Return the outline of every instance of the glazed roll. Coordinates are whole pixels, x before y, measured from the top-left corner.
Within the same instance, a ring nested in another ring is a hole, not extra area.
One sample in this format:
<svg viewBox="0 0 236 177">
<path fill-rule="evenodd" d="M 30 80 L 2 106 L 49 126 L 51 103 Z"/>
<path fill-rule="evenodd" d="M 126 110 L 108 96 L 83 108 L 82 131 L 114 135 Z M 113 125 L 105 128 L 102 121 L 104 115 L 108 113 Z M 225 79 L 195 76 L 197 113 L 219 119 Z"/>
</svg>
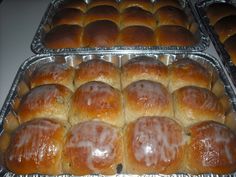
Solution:
<svg viewBox="0 0 236 177">
<path fill-rule="evenodd" d="M 84 84 L 79 87 L 74 94 L 72 98 L 72 102 L 69 121 L 73 125 L 79 122 L 91 120 L 98 120 L 106 122 L 119 127 L 123 126 L 124 122 L 122 102 L 121 93 L 118 89 L 116 89 L 105 83 L 97 81 L 92 81 Z"/>
<path fill-rule="evenodd" d="M 184 158 L 185 143 L 184 140 L 184 133 L 182 127 L 178 123 L 173 120 L 166 117 L 161 117 L 156 116 L 152 117 L 142 117 L 131 123 L 126 126 L 124 138 L 125 150 L 126 150 L 125 155 L 126 160 L 127 172 L 133 174 L 156 174 L 160 173 L 165 174 L 170 174 L 180 172 Z"/>
<path fill-rule="evenodd" d="M 10 142 L 9 146 L 7 150 L 5 158 L 6 166 L 11 172 L 18 174 L 30 174 L 34 173 L 52 175 L 57 175 L 62 173 L 61 162 L 61 158 L 63 142 L 63 138 L 65 135 L 66 130 L 64 125 L 54 120 L 46 119 L 36 119 L 21 125 L 15 132 L 12 136 Z"/>
<path fill-rule="evenodd" d="M 210 173 L 221 174 L 228 174 L 236 171 L 236 148 L 235 150 L 236 142 L 236 136 L 233 131 L 224 125 L 213 121 L 205 121 L 207 122 L 202 122 L 192 126 L 188 130 L 190 137 L 190 142 L 186 151 L 187 159 L 187 165 L 188 171 L 192 174 Z"/>
<path fill-rule="evenodd" d="M 147 11 L 152 12 L 153 12 L 153 5 L 151 1 L 149 0 L 144 0 L 140 1 L 134 0 L 122 0 L 119 5 L 121 6 L 119 6 L 120 8 L 120 12 L 122 12 L 126 9 L 130 7 L 139 7 Z"/>
<path fill-rule="evenodd" d="M 155 1 L 154 6 L 154 12 L 155 12 L 162 7 L 169 6 L 175 7 L 181 9 L 182 9 L 181 5 L 179 1 L 180 0 L 157 0 L 159 1 Z"/>
<path fill-rule="evenodd" d="M 119 33 L 119 29 L 117 25 L 114 22 L 106 20 L 101 20 L 90 23 L 86 27 L 85 25 L 83 37 L 82 39 L 84 47 L 112 47 L 116 45 L 117 43 Z"/>
<path fill-rule="evenodd" d="M 168 76 L 168 67 L 159 60 L 146 56 L 139 56 L 129 60 L 129 61 L 122 66 L 121 71 L 121 75 L 122 87 L 124 88 L 133 82 L 140 80 L 149 80 L 159 82 L 165 86 L 166 88 L 167 86 L 169 81 Z"/>
<path fill-rule="evenodd" d="M 40 118 L 44 117 L 58 119 L 58 120 L 67 121 L 68 119 L 68 114 L 70 106 L 70 99 L 72 95 L 72 91 L 67 88 L 67 87 L 57 84 L 47 84 L 49 85 L 45 85 L 39 86 L 34 88 L 23 97 L 20 103 L 17 113 L 19 117 L 19 122 L 22 123 L 28 121 L 32 119 Z"/>
<path fill-rule="evenodd" d="M 236 49 L 235 51 L 236 47 L 236 34 L 230 37 L 226 40 L 225 39 L 224 46 L 225 48 L 228 53 L 233 64 L 236 65 Z"/>
<path fill-rule="evenodd" d="M 155 33 L 156 45 L 161 46 L 194 46 L 197 42 L 193 33 L 185 28 L 181 26 L 171 25 L 164 25 L 156 28 Z"/>
<path fill-rule="evenodd" d="M 93 59 L 85 62 L 80 63 L 77 70 L 76 71 L 74 81 L 76 89 L 77 88 L 83 84 L 87 82 L 94 81 L 100 81 L 108 84 L 115 88 L 120 90 L 120 72 L 119 68 L 114 65 L 113 63 L 100 59 Z"/>
<path fill-rule="evenodd" d="M 88 9 L 90 9 L 97 6 L 101 6 L 106 5 L 107 6 L 111 6 L 117 9 L 118 11 L 119 7 L 119 2 L 118 4 L 116 0 L 91 0 L 88 5 Z"/>
<path fill-rule="evenodd" d="M 33 72 L 30 78 L 30 84 L 31 88 L 33 88 L 37 86 L 48 84 L 59 84 L 63 85 L 67 87 L 71 90 L 73 91 L 74 89 L 74 85 L 73 83 L 75 72 L 74 68 L 70 66 L 65 63 L 64 64 L 58 63 L 48 63 L 37 67 L 36 68 Z"/>
<path fill-rule="evenodd" d="M 89 175 L 93 174 L 114 175 L 118 173 L 117 171 L 118 167 L 123 165 L 123 142 L 122 137 L 120 132 L 117 128 L 110 125 L 106 123 L 98 121 L 87 121 L 74 125 L 69 131 L 66 136 L 65 144 L 63 154 L 63 160 L 64 172 L 75 175 Z"/>
<path fill-rule="evenodd" d="M 202 121 L 211 120 L 219 122 L 224 123 L 225 119 L 225 111 L 220 101 L 212 92 L 207 89 L 194 86 L 185 86 L 173 92 L 173 102 L 175 117 L 175 119 L 182 123 L 182 125 L 186 127 L 198 122 Z"/>
<path fill-rule="evenodd" d="M 171 64 L 169 66 L 169 90 L 172 92 L 177 89 L 188 85 L 196 86 L 205 88 L 210 89 L 211 89 L 212 77 L 208 70 L 199 63 L 198 62 L 187 58 L 183 58 L 175 61 Z"/>
<path fill-rule="evenodd" d="M 168 91 L 166 87 L 165 87 L 161 84 L 160 83 L 147 80 L 140 80 L 135 82 L 134 82 L 127 86 L 123 91 L 124 102 L 125 106 L 124 108 L 125 110 L 126 122 L 130 122 L 135 120 L 139 117 L 144 116 L 162 116 L 173 117 L 173 111 L 171 94 Z"/>
<path fill-rule="evenodd" d="M 45 35 L 43 43 L 44 43 L 45 47 L 53 49 L 70 48 L 77 48 L 82 47 L 81 39 L 83 30 L 82 31 L 82 27 L 77 25 L 61 25 L 52 29 L 48 32 Z"/>
<path fill-rule="evenodd" d="M 64 1 L 64 2 L 60 8 L 72 8 L 81 10 L 82 12 L 86 12 L 87 6 L 87 5 L 84 0 L 66 0 L 68 1 Z"/>
</svg>

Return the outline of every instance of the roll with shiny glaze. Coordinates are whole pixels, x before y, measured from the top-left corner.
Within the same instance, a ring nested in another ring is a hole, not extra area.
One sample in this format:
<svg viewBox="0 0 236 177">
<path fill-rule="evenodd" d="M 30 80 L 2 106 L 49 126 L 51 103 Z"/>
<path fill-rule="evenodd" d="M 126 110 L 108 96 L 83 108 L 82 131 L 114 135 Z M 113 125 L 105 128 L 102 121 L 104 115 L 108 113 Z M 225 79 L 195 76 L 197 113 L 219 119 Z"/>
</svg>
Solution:
<svg viewBox="0 0 236 177">
<path fill-rule="evenodd" d="M 126 9 L 130 7 L 138 7 L 150 12 L 153 12 L 153 2 L 152 4 L 151 0 L 138 0 L 140 1 L 134 0 L 122 0 L 119 5 L 120 9 L 120 12 L 122 12 Z"/>
<path fill-rule="evenodd" d="M 231 60 L 234 65 L 236 65 L 236 34 L 230 37 L 224 42 L 224 46 L 229 55 Z"/>
</svg>

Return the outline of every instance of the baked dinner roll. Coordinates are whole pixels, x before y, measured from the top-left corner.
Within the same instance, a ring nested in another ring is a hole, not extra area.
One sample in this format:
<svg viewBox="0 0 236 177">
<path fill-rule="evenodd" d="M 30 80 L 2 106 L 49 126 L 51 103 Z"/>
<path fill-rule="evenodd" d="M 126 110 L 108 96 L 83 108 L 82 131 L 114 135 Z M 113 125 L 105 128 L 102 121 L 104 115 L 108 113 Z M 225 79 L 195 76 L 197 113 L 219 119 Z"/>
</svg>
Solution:
<svg viewBox="0 0 236 177">
<path fill-rule="evenodd" d="M 87 7 L 87 3 L 86 5 L 85 0 L 65 0 L 67 1 L 63 1 L 63 4 L 59 7 L 62 8 L 71 8 L 78 9 L 84 12 L 86 12 Z"/>
<path fill-rule="evenodd" d="M 226 126 L 216 122 L 212 121 L 207 121 L 191 126 L 188 131 L 191 137 L 190 142 L 186 151 L 187 159 L 187 163 L 188 171 L 192 174 L 209 173 L 224 174 L 228 174 L 236 171 L 236 148 L 235 150 L 236 142 L 236 135 Z"/>
<path fill-rule="evenodd" d="M 209 19 L 209 21 L 210 25 L 214 25 L 217 21 L 224 17 L 231 15 L 236 15 L 236 7 L 235 7 L 232 5 L 228 3 L 220 2 L 215 2 L 217 3 L 210 4 L 206 10 L 206 14 Z"/>
<path fill-rule="evenodd" d="M 194 86 L 185 86 L 173 92 L 173 102 L 175 117 L 175 119 L 182 123 L 182 125 L 186 127 L 200 121 L 213 120 L 219 122 L 224 123 L 225 119 L 225 111 L 220 101 L 212 92 L 207 89 Z"/>
<path fill-rule="evenodd" d="M 72 91 L 67 88 L 67 87 L 57 84 L 50 84 L 46 85 L 42 85 L 34 88 L 22 98 L 17 114 L 18 114 L 19 122 L 22 123 L 30 120 L 33 119 L 45 117 L 50 118 L 54 118 L 59 120 L 66 121 L 68 120 L 68 113 L 70 106 L 70 99 L 72 95 Z"/>
<path fill-rule="evenodd" d="M 119 6 L 120 4 L 119 8 L 120 6 L 120 11 L 123 12 L 126 8 L 133 7 L 139 7 L 147 11 L 152 12 L 153 12 L 153 2 L 152 4 L 151 0 L 138 0 L 140 1 L 134 0 L 121 0 Z"/>
<path fill-rule="evenodd" d="M 134 46 L 154 46 L 155 44 L 155 40 L 154 31 L 151 29 L 147 27 L 143 26 L 132 26 L 124 28 L 120 31 L 119 40 L 118 38 L 119 45 L 124 46 L 129 46 L 127 47 Z"/>
<path fill-rule="evenodd" d="M 114 65 L 113 63 L 100 59 L 93 59 L 80 63 L 79 65 L 77 70 L 76 68 L 76 72 L 74 80 L 75 86 L 77 88 L 83 84 L 90 81 L 101 81 L 110 85 L 115 88 L 120 90 L 120 72 L 119 68 Z"/>
<path fill-rule="evenodd" d="M 111 124 L 119 127 L 123 126 L 124 122 L 122 102 L 121 94 L 119 90 L 116 89 L 105 83 L 97 81 L 92 81 L 84 84 L 79 87 L 74 94 L 72 98 L 72 102 L 70 116 L 69 120 L 71 124 L 75 124 L 79 122 L 90 120 L 100 120 Z"/>
<path fill-rule="evenodd" d="M 170 6 L 175 7 L 181 9 L 182 9 L 181 5 L 179 1 L 180 0 L 157 0 L 156 2 L 155 0 L 154 7 L 154 12 L 160 8 L 166 6 Z"/>
<path fill-rule="evenodd" d="M 67 87 L 71 90 L 73 91 L 74 90 L 74 86 L 73 83 L 75 71 L 73 67 L 70 66 L 65 63 L 47 63 L 36 67 L 30 78 L 30 84 L 31 88 L 33 88 L 37 86 L 48 84 L 59 84 L 63 85 Z"/>
<path fill-rule="evenodd" d="M 219 37 L 219 40 L 223 43 L 226 39 L 235 34 L 236 34 L 236 15 L 232 15 L 230 16 L 224 17 L 220 19 L 220 20 L 216 22 L 214 26 L 214 30 L 215 30 Z"/>
<path fill-rule="evenodd" d="M 76 25 L 83 26 L 83 23 L 84 15 L 82 11 L 78 9 L 70 8 L 66 8 L 56 12 L 56 13 L 52 19 L 52 26 L 55 27 L 55 26 L 67 24 L 68 25 Z"/>
<path fill-rule="evenodd" d="M 188 58 L 182 58 L 175 61 L 171 64 L 169 66 L 169 90 L 172 92 L 177 89 L 188 85 L 196 86 L 205 88 L 210 89 L 211 89 L 211 85 L 212 79 L 211 75 L 206 68 L 196 61 L 192 60 Z"/>
<path fill-rule="evenodd" d="M 156 45 L 161 46 L 194 46 L 197 42 L 192 32 L 181 26 L 171 25 L 163 25 L 156 28 L 155 33 Z"/>
<path fill-rule="evenodd" d="M 103 5 L 115 7 L 117 9 L 119 9 L 119 5 L 116 0 L 91 0 L 88 4 L 88 9 L 98 6 L 102 6 Z"/>
<path fill-rule="evenodd" d="M 119 21 L 120 15 L 118 10 L 114 7 L 105 5 L 100 5 L 102 6 L 98 6 L 91 8 L 86 12 L 84 20 L 84 24 L 85 26 L 90 23 L 99 20 L 109 20 L 117 24 L 118 27 L 119 25 Z"/>
<path fill-rule="evenodd" d="M 124 141 L 125 147 L 126 152 L 125 153 L 127 172 L 133 174 L 153 174 L 160 173 L 167 174 L 180 172 L 184 155 L 185 144 L 183 135 L 184 133 L 182 127 L 178 123 L 173 120 L 166 117 L 161 117 L 156 116 L 152 117 L 142 117 L 133 122 L 128 125 L 125 131 Z"/>
<path fill-rule="evenodd" d="M 10 144 L 7 150 L 5 158 L 6 166 L 11 172 L 18 174 L 29 174 L 34 173 L 52 175 L 57 175 L 62 173 L 61 164 L 61 156 L 62 152 L 63 140 L 65 133 L 65 129 L 64 125 L 54 120 L 46 119 L 36 119 L 21 125 L 15 132 L 11 137 Z"/>
<path fill-rule="evenodd" d="M 156 59 L 151 57 L 145 56 L 139 56 L 129 60 L 129 61 L 122 66 L 121 71 L 121 75 L 122 87 L 124 88 L 130 84 L 135 81 L 142 80 L 150 80 L 162 83 L 166 88 L 169 82 L 168 77 L 168 67 L 159 60 Z"/>
<path fill-rule="evenodd" d="M 156 28 L 156 24 L 155 19 L 152 13 L 148 11 L 141 9 L 143 8 L 138 7 L 134 6 L 136 7 L 131 7 L 127 8 L 121 13 L 120 22 L 120 28 L 122 29 L 129 26 L 144 26 L 148 27 L 152 29 L 154 29 Z"/>
<path fill-rule="evenodd" d="M 165 6 L 158 9 L 155 14 L 156 21 L 158 25 L 158 26 L 165 25 L 176 25 L 181 26 L 189 30 L 190 24 L 188 20 L 188 16 L 185 14 L 184 10 L 182 10 L 178 8 L 171 6 Z"/>
<path fill-rule="evenodd" d="M 162 116 L 173 117 L 172 99 L 171 96 L 166 87 L 165 87 L 161 84 L 160 83 L 147 80 L 141 80 L 134 82 L 127 86 L 123 91 L 124 102 L 125 106 L 124 107 L 125 111 L 126 121 L 129 122 L 136 120 L 138 117 L 145 116 Z"/>
<path fill-rule="evenodd" d="M 94 174 L 113 175 L 117 173 L 117 167 L 124 164 L 122 159 L 123 153 L 123 142 L 121 134 L 119 130 L 111 125 L 103 122 L 97 121 L 87 121 L 75 125 L 70 129 L 66 136 L 66 140 L 63 153 L 63 160 L 64 172 L 69 173 L 75 175 L 87 175 Z"/>
<path fill-rule="evenodd" d="M 81 39 L 82 35 L 82 27 L 81 27 L 77 25 L 61 25 L 52 29 L 48 32 L 45 35 L 43 43 L 44 43 L 45 47 L 53 49 L 70 48 L 77 48 L 82 47 Z"/>
<path fill-rule="evenodd" d="M 225 48 L 228 53 L 233 64 L 236 65 L 236 49 L 235 51 L 236 47 L 236 34 L 230 37 L 226 40 L 225 39 L 224 46 Z"/>
<path fill-rule="evenodd" d="M 106 20 L 100 20 L 91 23 L 86 26 L 85 26 L 82 41 L 83 39 L 83 45 L 86 47 L 111 47 L 116 46 L 119 33 L 119 29 L 117 25 L 114 22 Z"/>
</svg>

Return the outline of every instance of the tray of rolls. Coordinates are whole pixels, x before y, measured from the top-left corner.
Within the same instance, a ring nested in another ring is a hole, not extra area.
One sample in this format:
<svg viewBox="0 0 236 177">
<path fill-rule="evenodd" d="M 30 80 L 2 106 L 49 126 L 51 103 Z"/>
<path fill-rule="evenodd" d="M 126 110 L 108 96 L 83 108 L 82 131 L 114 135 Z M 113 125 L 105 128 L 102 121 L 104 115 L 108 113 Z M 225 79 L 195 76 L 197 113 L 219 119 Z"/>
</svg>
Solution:
<svg viewBox="0 0 236 177">
<path fill-rule="evenodd" d="M 225 65 L 233 80 L 236 85 L 236 78 L 235 74 L 236 70 L 236 53 L 235 55 L 236 47 L 236 1 L 214 0 L 208 1 L 200 1 L 196 3 L 196 8 L 204 26 L 210 37 L 220 57 Z"/>
<path fill-rule="evenodd" d="M 31 48 L 34 53 L 47 53 L 93 51 L 103 51 L 126 50 L 130 52 L 146 51 L 165 50 L 202 51 L 209 46 L 209 39 L 206 33 L 203 29 L 199 19 L 193 6 L 188 0 L 160 0 L 156 1 L 146 0 L 143 1 L 133 0 L 53 0 L 48 7 L 41 21 L 31 44 Z"/>
<path fill-rule="evenodd" d="M 205 53 L 195 52 L 188 53 L 176 52 L 170 53 L 160 52 L 145 54 L 123 54 L 39 54 L 29 58 L 22 64 L 17 73 L 12 86 L 0 113 L 0 176 L 31 175 L 35 176 L 52 175 L 72 176 L 70 175 L 87 176 L 92 175 L 141 176 L 145 174 L 149 176 L 159 176 L 172 174 L 176 176 L 216 176 L 220 174 L 230 174 L 236 177 L 236 92 L 233 84 L 223 65 L 213 57 Z"/>
</svg>

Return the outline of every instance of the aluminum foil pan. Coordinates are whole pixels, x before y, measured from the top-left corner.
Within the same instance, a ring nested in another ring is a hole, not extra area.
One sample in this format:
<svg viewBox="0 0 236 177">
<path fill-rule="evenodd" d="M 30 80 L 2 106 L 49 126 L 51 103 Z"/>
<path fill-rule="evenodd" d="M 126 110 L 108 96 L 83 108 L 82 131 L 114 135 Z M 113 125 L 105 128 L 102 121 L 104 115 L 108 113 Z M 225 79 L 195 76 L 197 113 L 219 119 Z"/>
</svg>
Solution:
<svg viewBox="0 0 236 177">
<path fill-rule="evenodd" d="M 45 35 L 46 31 L 48 31 L 49 30 L 53 15 L 55 14 L 59 7 L 63 2 L 64 4 L 66 0 L 53 0 L 49 5 L 41 21 L 34 37 L 31 44 L 31 49 L 35 54 L 46 53 L 61 53 L 68 52 L 73 53 L 93 51 L 94 53 L 99 51 L 105 52 L 109 52 L 118 51 L 116 50 L 122 51 L 126 50 L 129 53 L 146 52 L 147 54 L 150 50 L 151 51 L 155 52 L 156 50 L 175 51 L 175 50 L 188 52 L 189 51 L 203 51 L 209 46 L 210 42 L 210 41 L 207 34 L 202 26 L 202 25 L 196 11 L 195 10 L 190 0 L 180 0 L 181 4 L 192 23 L 192 29 L 197 28 L 197 29 L 193 31 L 196 31 L 195 35 L 198 40 L 198 43 L 194 46 L 176 46 L 164 47 L 160 46 L 146 47 L 137 46 L 133 47 L 124 47 L 120 46 L 107 48 L 103 47 L 89 48 L 86 47 L 82 48 L 72 48 L 54 49 L 50 49 L 45 47 L 43 43 L 43 39 Z M 89 3 L 89 0 L 83 0 L 87 3 Z M 154 2 L 157 0 L 151 0 Z M 120 1 L 122 0 L 118 0 L 116 1 Z"/>
<path fill-rule="evenodd" d="M 221 58 L 223 63 L 226 67 L 227 71 L 232 79 L 235 85 L 236 85 L 236 67 L 232 62 L 229 55 L 225 49 L 223 45 L 220 41 L 213 27 L 209 24 L 209 20 L 207 16 L 206 15 L 206 10 L 207 8 L 210 4 L 218 2 L 227 3 L 231 4 L 236 5 L 236 1 L 222 0 L 211 0 L 207 1 L 199 1 L 195 4 L 197 13 L 198 13 L 203 25 L 204 25 L 205 29 L 209 35 L 210 38 L 220 58 Z"/>
<path fill-rule="evenodd" d="M 83 54 L 71 54 L 67 53 L 59 54 L 39 54 L 31 57 L 26 60 L 20 67 L 17 73 L 7 97 L 0 112 L 0 135 L 3 130 L 3 122 L 7 115 L 11 114 L 15 115 L 15 104 L 16 100 L 21 98 L 28 90 L 27 86 L 30 76 L 35 69 L 37 67 L 43 64 L 48 63 L 56 62 L 57 63 L 67 64 L 73 67 L 77 67 L 79 63 L 95 58 L 99 58 L 113 63 L 117 66 L 120 66 L 130 59 L 136 56 L 140 56 L 139 52 L 136 54 L 134 53 L 130 54 L 123 50 L 124 54 L 95 54 L 91 53 Z M 221 62 L 208 54 L 200 52 L 168 52 L 170 53 L 156 51 L 154 54 L 150 52 L 142 55 L 150 56 L 162 61 L 167 65 L 178 59 L 187 57 L 198 62 L 202 64 L 210 71 L 216 74 L 223 83 L 225 88 L 225 92 L 230 99 L 233 111 L 236 111 L 236 90 L 223 65 Z M 163 176 L 184 177 L 190 176 L 203 177 L 217 177 L 222 175 L 213 174 L 209 174 L 193 175 L 180 173 L 178 174 L 167 175 L 157 174 L 142 175 L 128 174 L 122 174 L 112 175 L 115 177 L 159 177 Z M 0 176 L 11 177 L 20 176 L 25 177 L 30 176 L 34 177 L 49 176 L 45 175 L 34 174 L 30 175 L 17 175 L 7 170 L 4 166 L 0 164 Z M 107 177 L 103 175 L 89 175 L 85 176 L 87 177 Z M 232 176 L 236 177 L 236 172 L 231 174 L 227 174 L 224 176 Z M 61 177 L 72 177 L 69 175 L 58 175 Z"/>
</svg>

